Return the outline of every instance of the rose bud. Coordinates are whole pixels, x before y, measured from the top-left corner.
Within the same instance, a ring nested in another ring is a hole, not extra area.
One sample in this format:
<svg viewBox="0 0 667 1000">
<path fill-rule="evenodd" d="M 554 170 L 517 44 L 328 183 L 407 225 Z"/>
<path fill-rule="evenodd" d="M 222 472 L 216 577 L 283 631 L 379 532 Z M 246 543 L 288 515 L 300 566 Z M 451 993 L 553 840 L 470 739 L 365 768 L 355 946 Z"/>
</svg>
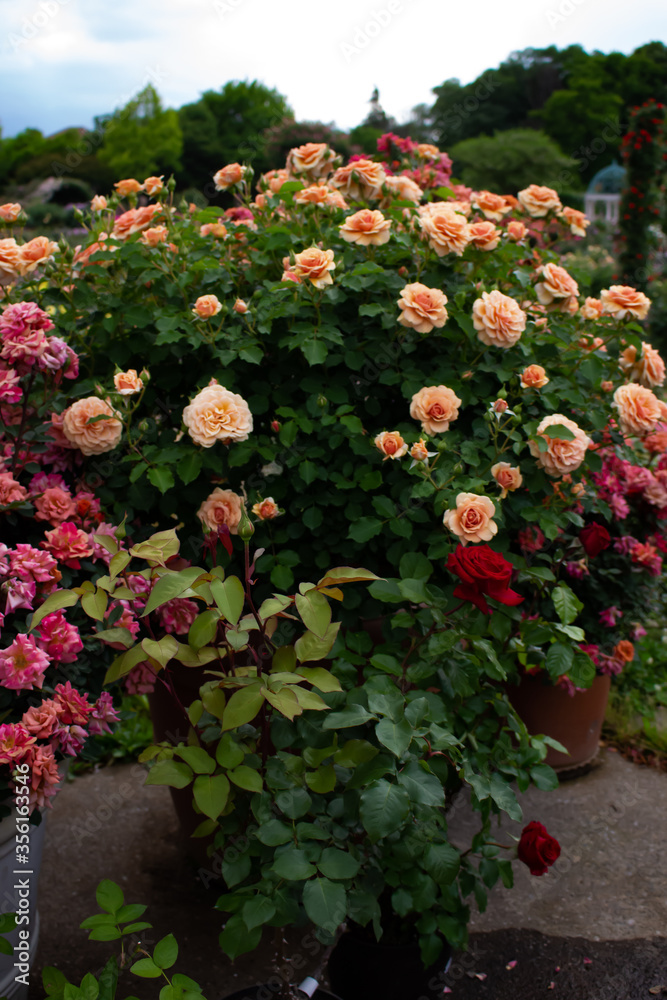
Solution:
<svg viewBox="0 0 667 1000">
<path fill-rule="evenodd" d="M 281 424 L 277 419 L 273 419 L 275 420 L 272 420 L 270 425 L 272 430 L 276 433 L 278 433 L 281 429 Z"/>
<path fill-rule="evenodd" d="M 539 822 L 533 821 L 523 828 L 517 851 L 517 858 L 528 866 L 531 874 L 539 876 L 547 873 L 549 867 L 554 864 L 560 855 L 561 849 L 557 840 L 549 835 L 545 827 Z"/>
<path fill-rule="evenodd" d="M 587 555 L 591 558 L 595 557 L 610 545 L 611 539 L 609 532 L 604 526 L 596 522 L 592 522 L 583 528 L 579 534 L 579 540 Z"/>
<path fill-rule="evenodd" d="M 252 513 L 256 515 L 260 520 L 268 520 L 276 518 L 280 514 L 280 510 L 278 506 L 275 502 L 272 497 L 267 497 L 266 499 L 259 501 L 252 506 Z"/>
<path fill-rule="evenodd" d="M 246 303 L 241 299 L 237 298 L 234 304 L 233 309 L 237 314 L 242 315 L 248 311 L 248 307 Z"/>
</svg>

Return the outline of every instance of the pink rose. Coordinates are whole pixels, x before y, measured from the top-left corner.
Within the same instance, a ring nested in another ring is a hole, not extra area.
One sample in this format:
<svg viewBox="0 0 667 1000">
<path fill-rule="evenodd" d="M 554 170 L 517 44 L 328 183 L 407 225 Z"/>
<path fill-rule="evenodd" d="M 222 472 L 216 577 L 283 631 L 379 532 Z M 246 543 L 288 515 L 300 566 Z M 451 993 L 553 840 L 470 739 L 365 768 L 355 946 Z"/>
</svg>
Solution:
<svg viewBox="0 0 667 1000">
<path fill-rule="evenodd" d="M 36 509 L 35 520 L 40 521 L 48 521 L 53 527 L 69 519 L 76 512 L 76 505 L 70 493 L 63 489 L 57 487 L 46 489 L 41 496 L 33 501 Z"/>
</svg>

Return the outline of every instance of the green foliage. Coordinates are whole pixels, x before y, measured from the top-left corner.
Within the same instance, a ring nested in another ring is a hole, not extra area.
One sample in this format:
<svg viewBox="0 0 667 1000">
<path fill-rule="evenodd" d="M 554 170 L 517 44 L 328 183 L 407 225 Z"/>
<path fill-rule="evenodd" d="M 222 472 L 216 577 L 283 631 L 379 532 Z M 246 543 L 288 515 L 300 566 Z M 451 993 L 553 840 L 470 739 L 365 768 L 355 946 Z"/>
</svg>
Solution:
<svg viewBox="0 0 667 1000">
<path fill-rule="evenodd" d="M 533 129 L 514 129 L 503 131 L 495 131 L 493 137 L 485 136 L 464 140 L 448 150 L 454 162 L 454 170 L 464 183 L 477 190 L 483 189 L 501 193 L 526 188 L 538 175 L 545 186 L 560 187 L 559 181 L 562 174 L 577 170 L 575 161 L 562 154 L 557 144 L 544 133 Z"/>
<path fill-rule="evenodd" d="M 180 159 L 183 146 L 183 137 L 176 110 L 163 109 L 159 95 L 150 83 L 123 108 L 116 110 L 104 120 L 104 139 L 98 158 L 113 170 L 118 178 L 139 177 L 172 173 L 180 168 Z"/>
</svg>

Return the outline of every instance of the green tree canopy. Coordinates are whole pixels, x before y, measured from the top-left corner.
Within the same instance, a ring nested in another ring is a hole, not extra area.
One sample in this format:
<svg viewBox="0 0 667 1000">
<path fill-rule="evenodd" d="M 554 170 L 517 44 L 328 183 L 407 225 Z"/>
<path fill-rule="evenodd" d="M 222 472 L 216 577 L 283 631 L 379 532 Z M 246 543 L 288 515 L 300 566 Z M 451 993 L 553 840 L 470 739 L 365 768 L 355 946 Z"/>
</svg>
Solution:
<svg viewBox="0 0 667 1000">
<path fill-rule="evenodd" d="M 179 171 L 183 140 L 177 111 L 164 108 L 155 87 L 149 84 L 123 108 L 96 122 L 104 131 L 104 139 L 98 158 L 113 170 L 117 178 L 135 176 L 139 179 L 156 174 L 168 174 Z"/>
<path fill-rule="evenodd" d="M 477 190 L 484 189 L 499 193 L 514 193 L 533 183 L 563 189 L 562 176 L 576 173 L 577 163 L 562 154 L 558 146 L 544 133 L 530 129 L 514 129 L 495 133 L 493 137 L 485 136 L 464 140 L 448 150 L 454 162 L 454 173 L 466 184 Z"/>
</svg>

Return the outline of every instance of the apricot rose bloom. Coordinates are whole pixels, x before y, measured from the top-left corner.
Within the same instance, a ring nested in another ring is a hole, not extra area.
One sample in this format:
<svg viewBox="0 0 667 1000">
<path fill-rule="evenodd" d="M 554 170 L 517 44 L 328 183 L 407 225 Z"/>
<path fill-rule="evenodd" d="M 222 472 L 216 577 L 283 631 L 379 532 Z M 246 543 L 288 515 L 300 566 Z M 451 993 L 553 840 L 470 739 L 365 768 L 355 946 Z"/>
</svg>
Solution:
<svg viewBox="0 0 667 1000">
<path fill-rule="evenodd" d="M 339 189 L 345 195 L 354 199 L 365 200 L 379 198 L 381 194 L 381 189 L 386 180 L 386 174 L 381 163 L 376 162 L 366 159 L 361 159 L 352 162 L 336 170 L 329 182 L 332 186 Z"/>
<path fill-rule="evenodd" d="M 518 242 L 525 238 L 528 232 L 527 228 L 521 221 L 513 220 L 507 224 L 507 234 L 510 239 L 515 242 Z"/>
<path fill-rule="evenodd" d="M 546 187 L 533 184 L 527 188 L 518 192 L 517 198 L 521 206 L 531 217 L 536 218 L 545 217 L 550 210 L 558 211 L 563 208 L 556 190 Z"/>
<path fill-rule="evenodd" d="M 141 190 L 142 186 L 137 180 L 133 178 L 121 180 L 113 184 L 117 194 L 121 197 L 125 197 L 129 194 L 137 193 Z"/>
<path fill-rule="evenodd" d="M 411 201 L 418 205 L 424 194 L 423 190 L 419 186 L 412 178 L 402 174 L 385 177 L 384 188 L 390 192 L 390 197 L 383 200 L 383 206 L 385 200 L 389 203 L 394 199 Z"/>
<path fill-rule="evenodd" d="M 537 440 L 532 439 L 528 442 L 531 453 L 541 467 L 550 475 L 555 477 L 568 474 L 576 470 L 583 462 L 591 440 L 579 426 L 571 419 L 561 414 L 551 414 L 541 421 L 536 430 L 536 437 L 542 437 L 546 445 L 546 451 L 541 451 Z M 554 425 L 563 425 L 574 434 L 574 438 L 569 440 L 548 436 L 548 428 Z"/>
<path fill-rule="evenodd" d="M 584 212 L 568 207 L 564 207 L 558 214 L 570 228 L 571 234 L 583 237 L 586 235 L 586 228 L 590 225 L 590 221 L 586 216 Z"/>
<path fill-rule="evenodd" d="M 123 426 L 109 402 L 96 397 L 86 397 L 75 402 L 63 412 L 62 429 L 68 441 L 86 456 L 102 454 L 114 449 L 120 442 Z M 96 417 L 103 417 L 93 422 L 88 422 Z"/>
<path fill-rule="evenodd" d="M 620 429 L 624 435 L 633 435 L 644 436 L 653 430 L 661 418 L 662 414 L 659 400 L 649 388 L 635 383 L 630 383 L 617 388 L 614 393 L 612 405 L 617 409 Z"/>
<path fill-rule="evenodd" d="M 465 216 L 454 210 L 451 206 L 445 203 L 430 203 L 421 213 L 419 221 L 424 235 L 430 247 L 441 257 L 448 253 L 453 253 L 457 256 L 461 256 L 470 240 L 468 223 Z"/>
<path fill-rule="evenodd" d="M 602 303 L 602 314 L 620 320 L 630 317 L 641 320 L 646 318 L 652 301 L 643 293 L 630 286 L 615 285 L 601 291 L 600 296 Z"/>
<path fill-rule="evenodd" d="M 535 288 L 539 303 L 545 306 L 555 306 L 559 308 L 563 307 L 569 312 L 570 299 L 578 297 L 579 291 L 577 283 L 568 273 L 565 269 L 552 263 L 538 267 L 537 274 L 541 276 L 541 281 L 536 284 Z"/>
<path fill-rule="evenodd" d="M 261 520 L 272 520 L 279 516 L 281 512 L 280 509 L 272 497 L 267 497 L 266 499 L 258 501 L 252 506 L 251 511 Z"/>
<path fill-rule="evenodd" d="M 506 462 L 495 463 L 490 470 L 493 477 L 501 488 L 501 500 L 507 496 L 508 491 L 513 491 L 519 488 L 523 483 L 522 475 L 519 468 L 513 466 Z"/>
<path fill-rule="evenodd" d="M 390 459 L 397 459 L 402 457 L 408 452 L 408 447 L 401 435 L 397 432 L 384 432 L 375 437 L 374 442 L 376 446 L 384 455 L 383 461 Z"/>
<path fill-rule="evenodd" d="M 108 206 L 107 200 L 105 196 L 96 194 L 91 200 L 90 207 L 92 212 L 100 212 L 106 210 Z"/>
<path fill-rule="evenodd" d="M 438 289 L 434 289 L 417 282 L 407 285 L 402 289 L 398 304 L 402 311 L 398 320 L 399 324 L 415 329 L 418 333 L 429 333 L 435 328 L 442 328 L 447 321 L 448 315 L 445 306 L 448 300 L 446 295 Z"/>
<path fill-rule="evenodd" d="M 213 178 L 216 191 L 225 191 L 229 188 L 241 182 L 244 176 L 244 168 L 238 163 L 233 163 L 225 166 L 216 172 Z"/>
<path fill-rule="evenodd" d="M 0 220 L 6 223 L 14 223 L 19 217 L 22 210 L 20 203 L 7 203 L 0 205 Z"/>
<path fill-rule="evenodd" d="M 446 527 L 458 537 L 462 545 L 473 543 L 490 541 L 498 531 L 498 526 L 492 519 L 496 509 L 494 504 L 489 498 L 471 493 L 459 493 L 456 498 L 456 508 L 445 511 L 443 521 Z"/>
<path fill-rule="evenodd" d="M 311 185 L 299 191 L 295 192 L 294 197 L 295 204 L 326 204 L 331 191 L 325 183 Z"/>
<path fill-rule="evenodd" d="M 322 250 L 317 247 L 311 247 L 295 255 L 294 263 L 290 266 L 289 258 L 284 259 L 283 263 L 286 270 L 290 270 L 300 278 L 308 278 L 316 288 L 322 288 L 333 283 L 331 272 L 336 267 L 333 250 Z"/>
<path fill-rule="evenodd" d="M 150 176 L 144 180 L 143 189 L 147 195 L 151 197 L 157 194 L 163 190 L 164 186 L 162 177 L 154 176 Z"/>
<path fill-rule="evenodd" d="M 522 372 L 520 385 L 522 389 L 529 388 L 540 389 L 550 381 L 546 374 L 545 370 L 541 365 L 533 364 L 526 367 Z"/>
<path fill-rule="evenodd" d="M 376 245 L 384 245 L 390 240 L 391 221 L 386 219 L 379 210 L 362 209 L 347 218 L 340 228 L 340 234 L 346 242 L 355 243 L 361 246 Z"/>
<path fill-rule="evenodd" d="M 505 295 L 498 290 L 494 290 L 489 293 L 485 292 L 473 303 L 473 323 L 478 335 L 479 340 L 487 346 L 496 346 L 506 349 L 513 346 L 517 343 L 526 327 L 527 316 L 513 298 Z"/>
<path fill-rule="evenodd" d="M 12 283 L 18 277 L 21 260 L 20 253 L 20 249 L 14 238 L 0 239 L 0 284 Z"/>
<path fill-rule="evenodd" d="M 646 342 L 642 342 L 641 358 L 637 359 L 637 350 L 635 346 L 630 346 L 622 352 L 619 361 L 619 366 L 628 378 L 650 388 L 663 385 L 666 373 L 665 364 L 658 351 Z"/>
<path fill-rule="evenodd" d="M 581 308 L 580 314 L 584 319 L 591 320 L 597 320 L 602 316 L 603 304 L 601 300 L 593 297 L 586 297 L 584 304 Z"/>
<path fill-rule="evenodd" d="M 198 393 L 183 411 L 183 420 L 190 435 L 194 442 L 206 448 L 211 448 L 218 440 L 227 445 L 233 441 L 246 441 L 253 429 L 253 418 L 247 403 L 240 395 L 235 394 L 214 381 Z"/>
<path fill-rule="evenodd" d="M 143 381 L 137 374 L 136 370 L 131 369 L 125 372 L 117 372 L 114 376 L 114 384 L 117 392 L 123 396 L 136 394 L 142 390 L 143 386 Z"/>
<path fill-rule="evenodd" d="M 242 512 L 242 498 L 230 490 L 224 490 L 218 487 L 203 502 L 197 512 L 197 516 L 208 531 L 217 531 L 219 527 L 226 525 L 231 534 L 237 534 Z"/>
<path fill-rule="evenodd" d="M 27 243 L 23 244 L 19 249 L 19 273 L 25 275 L 31 272 L 40 264 L 52 259 L 54 254 L 59 251 L 58 244 L 49 240 L 47 237 L 42 236 L 34 238 Z"/>
<path fill-rule="evenodd" d="M 443 385 L 422 388 L 412 398 L 410 408 L 410 416 L 414 419 L 421 421 L 422 429 L 428 434 L 445 433 L 449 428 L 450 423 L 458 418 L 461 401 L 451 389 Z"/>
<path fill-rule="evenodd" d="M 296 176 L 303 174 L 315 179 L 327 174 L 331 171 L 334 154 L 326 143 L 314 143 L 310 142 L 298 147 L 293 148 L 289 151 L 286 163 L 286 169 L 289 175 Z"/>
<path fill-rule="evenodd" d="M 222 310 L 222 305 L 216 296 L 212 294 L 208 294 L 203 296 L 198 297 L 192 310 L 193 314 L 203 319 L 208 319 L 218 314 Z"/>
<path fill-rule="evenodd" d="M 472 206 L 483 213 L 486 219 L 495 222 L 501 221 L 504 215 L 510 211 L 510 207 L 506 202 L 504 197 L 485 190 L 474 192 L 471 197 Z"/>
<path fill-rule="evenodd" d="M 162 209 L 160 205 L 148 205 L 143 207 L 135 209 L 131 209 L 117 217 L 114 223 L 114 227 L 112 233 L 117 239 L 124 240 L 134 234 L 150 227 L 155 216 L 162 213 Z"/>
<path fill-rule="evenodd" d="M 491 221 L 480 221 L 482 222 L 472 223 L 469 227 L 469 239 L 471 244 L 478 249 L 485 251 L 490 251 L 495 249 L 498 245 L 501 235 L 501 230 L 496 227 Z"/>
</svg>

